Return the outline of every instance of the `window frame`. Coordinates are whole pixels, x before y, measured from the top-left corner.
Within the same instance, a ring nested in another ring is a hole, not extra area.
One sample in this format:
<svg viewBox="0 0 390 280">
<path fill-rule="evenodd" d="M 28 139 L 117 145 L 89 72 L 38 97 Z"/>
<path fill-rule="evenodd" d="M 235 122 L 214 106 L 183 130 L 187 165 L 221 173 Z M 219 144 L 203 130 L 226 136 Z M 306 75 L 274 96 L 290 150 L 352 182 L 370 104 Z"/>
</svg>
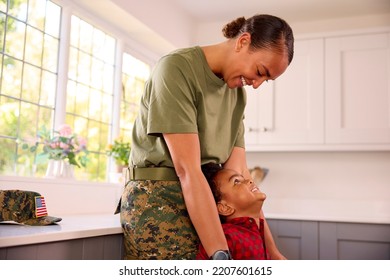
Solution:
<svg viewBox="0 0 390 280">
<path fill-rule="evenodd" d="M 127 53 L 149 65 L 151 69 L 157 60 L 157 55 L 140 44 L 132 40 L 129 35 L 121 31 L 119 27 L 107 21 L 90 11 L 86 10 L 76 3 L 63 0 L 50 0 L 61 7 L 60 39 L 58 49 L 58 61 L 56 95 L 54 106 L 54 114 L 53 118 L 54 128 L 58 128 L 61 124 L 65 123 L 66 113 L 66 98 L 68 78 L 70 45 L 71 19 L 73 15 L 78 17 L 113 37 L 116 41 L 113 92 L 114 96 L 112 118 L 112 128 L 109 134 L 109 143 L 119 136 L 120 126 L 120 108 L 122 85 L 122 65 L 123 53 Z M 95 184 L 105 185 L 110 184 L 108 175 L 115 170 L 115 165 L 112 159 L 107 163 L 107 181 L 94 181 L 84 180 L 83 184 Z M 13 175 L 0 175 L 0 178 L 10 179 L 14 181 L 32 182 L 37 178 L 33 177 Z M 46 178 L 39 178 L 46 180 L 53 180 Z M 74 184 L 81 184 L 78 180 Z M 72 184 L 71 180 L 68 184 Z"/>
</svg>

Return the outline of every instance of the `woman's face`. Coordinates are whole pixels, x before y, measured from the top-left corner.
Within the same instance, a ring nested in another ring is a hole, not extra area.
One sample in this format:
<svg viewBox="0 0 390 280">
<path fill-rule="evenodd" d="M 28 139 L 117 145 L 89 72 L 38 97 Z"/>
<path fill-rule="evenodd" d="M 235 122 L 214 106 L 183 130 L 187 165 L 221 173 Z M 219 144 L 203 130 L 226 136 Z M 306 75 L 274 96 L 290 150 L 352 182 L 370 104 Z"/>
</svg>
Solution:
<svg viewBox="0 0 390 280">
<path fill-rule="evenodd" d="M 267 196 L 256 186 L 252 180 L 244 179 L 244 177 L 233 170 L 227 169 L 223 169 L 216 175 L 215 180 L 216 185 L 220 188 L 221 196 L 221 202 L 228 204 L 232 207 L 238 212 L 243 215 L 250 215 L 253 213 L 258 213 L 263 203 Z"/>
<path fill-rule="evenodd" d="M 287 51 L 283 52 L 266 49 L 252 50 L 249 48 L 250 42 L 250 36 L 248 33 L 244 33 L 237 39 L 234 52 L 231 57 L 227 61 L 223 75 L 223 77 L 229 88 L 234 88 L 246 86 L 246 85 L 251 86 L 256 89 L 265 81 L 270 80 L 274 80 L 282 74 L 284 73 L 288 66 L 288 58 Z"/>
</svg>

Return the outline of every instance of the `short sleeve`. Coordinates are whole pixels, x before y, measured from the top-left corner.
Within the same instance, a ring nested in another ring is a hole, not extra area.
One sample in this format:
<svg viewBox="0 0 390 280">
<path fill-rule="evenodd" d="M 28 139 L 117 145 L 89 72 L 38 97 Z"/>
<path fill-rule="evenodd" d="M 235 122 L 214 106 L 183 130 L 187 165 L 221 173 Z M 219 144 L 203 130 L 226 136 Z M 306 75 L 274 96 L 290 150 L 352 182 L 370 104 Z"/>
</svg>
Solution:
<svg viewBox="0 0 390 280">
<path fill-rule="evenodd" d="M 239 127 L 237 135 L 237 139 L 235 143 L 235 146 L 238 147 L 245 148 L 245 137 L 244 139 L 245 129 L 244 122 L 242 121 Z"/>
<path fill-rule="evenodd" d="M 190 68 L 185 60 L 177 56 L 167 56 L 159 63 L 151 80 L 148 86 L 150 91 L 147 130 L 147 134 L 174 133 L 198 133 L 197 125 L 196 93 L 189 77 L 194 75 L 190 74 Z"/>
</svg>

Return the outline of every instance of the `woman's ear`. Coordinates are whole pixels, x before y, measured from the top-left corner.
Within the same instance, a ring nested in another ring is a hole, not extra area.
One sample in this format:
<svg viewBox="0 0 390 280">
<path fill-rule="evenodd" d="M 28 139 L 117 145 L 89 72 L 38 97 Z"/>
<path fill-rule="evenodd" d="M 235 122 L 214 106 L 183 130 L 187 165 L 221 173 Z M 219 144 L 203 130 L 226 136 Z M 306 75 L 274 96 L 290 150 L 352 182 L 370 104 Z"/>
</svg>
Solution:
<svg viewBox="0 0 390 280">
<path fill-rule="evenodd" d="M 236 210 L 225 202 L 223 201 L 221 201 L 217 203 L 217 209 L 219 214 L 223 216 L 228 216 L 232 215 L 235 211 Z"/>
<path fill-rule="evenodd" d="M 238 38 L 236 42 L 235 50 L 238 51 L 239 51 L 245 46 L 249 46 L 251 41 L 251 37 L 250 33 L 246 32 L 243 32 Z"/>
</svg>

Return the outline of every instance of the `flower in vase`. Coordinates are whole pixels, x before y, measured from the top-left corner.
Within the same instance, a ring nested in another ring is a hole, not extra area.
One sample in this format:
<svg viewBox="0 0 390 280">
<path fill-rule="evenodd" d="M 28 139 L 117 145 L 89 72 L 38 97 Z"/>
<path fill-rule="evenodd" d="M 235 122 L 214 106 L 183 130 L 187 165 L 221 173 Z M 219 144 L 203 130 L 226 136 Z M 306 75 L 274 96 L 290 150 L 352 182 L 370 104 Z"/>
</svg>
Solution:
<svg viewBox="0 0 390 280">
<path fill-rule="evenodd" d="M 50 131 L 44 125 L 38 132 L 38 136 L 35 142 L 35 144 L 30 146 L 25 142 L 22 146 L 23 149 L 28 149 L 32 152 L 36 152 L 39 146 L 42 146 L 42 152 L 37 155 L 37 161 L 40 162 L 48 159 L 57 160 L 67 160 L 71 164 L 79 167 L 81 166 L 85 167 L 88 160 L 87 141 L 82 137 L 74 133 L 69 125 L 64 124 L 60 126 L 58 130 Z"/>
</svg>

